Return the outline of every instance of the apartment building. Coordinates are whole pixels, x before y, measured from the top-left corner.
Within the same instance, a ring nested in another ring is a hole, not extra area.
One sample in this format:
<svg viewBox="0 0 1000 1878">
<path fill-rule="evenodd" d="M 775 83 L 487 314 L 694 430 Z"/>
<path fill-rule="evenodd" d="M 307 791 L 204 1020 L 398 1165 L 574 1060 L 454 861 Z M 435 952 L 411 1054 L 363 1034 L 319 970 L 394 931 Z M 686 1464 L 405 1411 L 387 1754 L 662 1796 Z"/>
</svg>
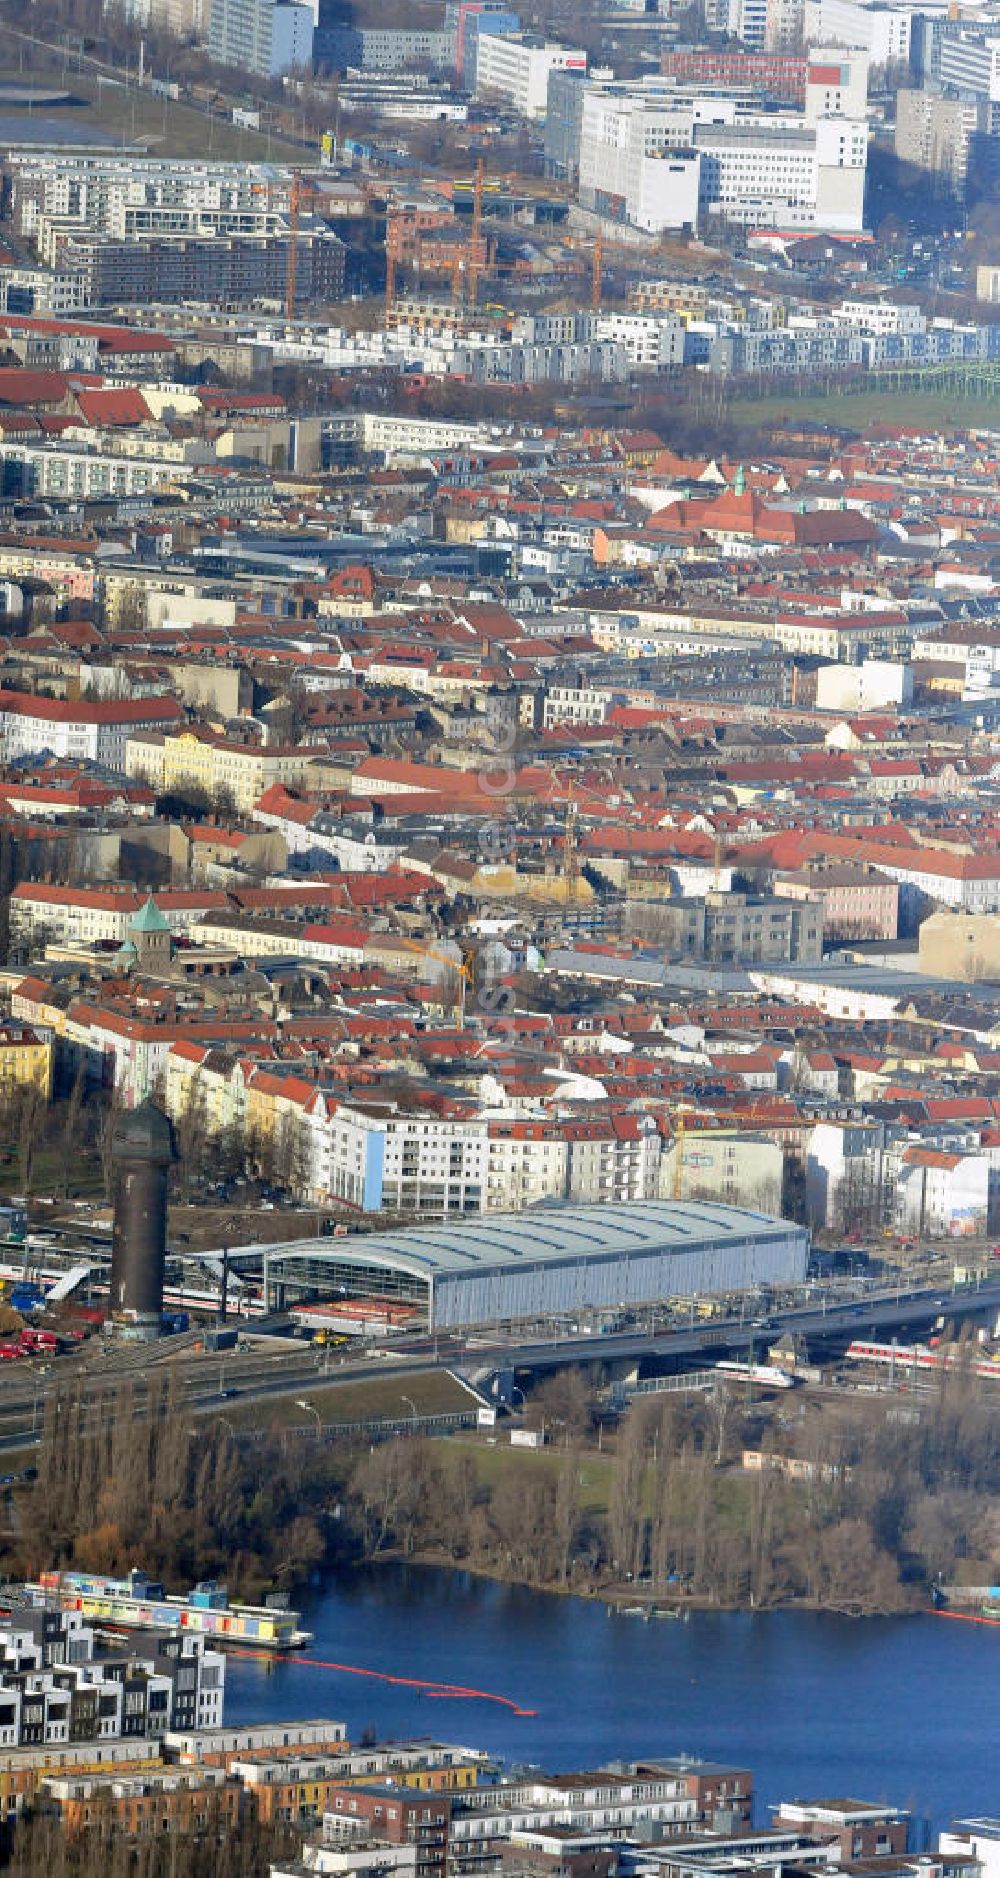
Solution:
<svg viewBox="0 0 1000 1878">
<path fill-rule="evenodd" d="M 276 78 L 294 70 L 306 70 L 311 67 L 316 16 L 312 5 L 298 5 L 289 0 L 212 0 L 208 38 L 209 55 L 215 62 L 265 78 Z"/>
<path fill-rule="evenodd" d="M 46 151 L 32 148 L 8 152 L 3 162 L 10 194 L 11 218 L 16 234 L 45 250 L 51 228 L 84 230 L 120 241 L 146 239 L 154 236 L 255 237 L 277 233 L 290 204 L 291 179 L 288 170 L 273 165 L 236 163 L 200 158 L 123 157 L 110 152 Z"/>
<path fill-rule="evenodd" d="M 51 1099 L 53 1086 L 54 1046 L 51 1033 L 13 1019 L 0 1024 L 0 1104 L 5 1103 L 22 1091 L 34 1090 L 46 1104 Z"/>
<path fill-rule="evenodd" d="M 656 1197 L 661 1140 L 652 1116 L 626 1113 L 563 1123 L 567 1145 L 567 1176 L 568 1196 L 572 1201 L 593 1204 L 635 1201 Z"/>
<path fill-rule="evenodd" d="M 283 301 L 287 276 L 289 235 L 284 225 L 259 236 L 171 235 L 113 238 L 75 232 L 60 226 L 49 231 L 57 276 L 76 281 L 77 305 L 178 304 L 186 301 L 217 302 L 226 306 L 253 305 L 263 300 Z M 304 218 L 296 234 L 297 294 L 301 301 L 338 299 L 343 293 L 345 273 L 345 248 L 334 232 Z"/>
<path fill-rule="evenodd" d="M 773 881 L 773 892 L 778 898 L 821 900 L 823 909 L 823 936 L 827 942 L 873 939 L 896 940 L 899 924 L 899 886 L 871 868 L 831 865 L 780 874 Z"/>
<path fill-rule="evenodd" d="M 57 592 L 63 602 L 91 603 L 95 597 L 96 581 L 95 558 L 92 545 L 61 542 L 56 538 L 28 539 L 0 543 L 0 576 L 5 578 L 42 580 Z"/>
<path fill-rule="evenodd" d="M 969 180 L 971 157 L 981 114 L 980 106 L 976 101 L 949 97 L 923 90 L 901 89 L 896 96 L 895 154 L 901 160 L 942 178 L 957 197 L 964 198 Z"/>
<path fill-rule="evenodd" d="M 990 1228 L 990 1205 L 993 1174 L 990 1156 L 984 1153 L 967 1153 L 946 1150 L 931 1145 L 915 1144 L 905 1149 L 896 1175 L 894 1221 L 896 1232 L 916 1237 L 934 1239 L 984 1236 Z"/>
<path fill-rule="evenodd" d="M 762 1135 L 699 1128 L 686 1131 L 682 1139 L 665 1142 L 659 1164 L 657 1193 L 663 1199 L 708 1200 L 776 1215 L 782 1212 L 784 1157 L 782 1147 Z"/>
<path fill-rule="evenodd" d="M 328 1839 L 378 1838 L 392 1845 L 405 1845 L 414 1847 L 414 1878 L 442 1878 L 447 1868 L 450 1827 L 453 1803 L 452 1796 L 444 1793 L 420 1794 L 388 1781 L 377 1786 L 351 1785 L 332 1789 L 324 1819 L 324 1837 Z"/>
<path fill-rule="evenodd" d="M 14 151 L 6 168 L 13 225 L 50 273 L 49 280 L 69 283 L 62 296 L 67 306 L 211 300 L 225 304 L 248 304 L 262 298 L 283 299 L 287 260 L 291 180 L 288 170 L 268 164 L 243 165 L 200 159 L 124 158 L 109 153 Z M 337 298 L 344 286 L 344 250 L 336 235 L 309 212 L 300 213 L 297 232 L 300 298 Z M 8 278 L 6 292 L 28 292 L 34 307 L 38 286 Z M 281 18 L 307 12 L 305 8 L 279 6 L 270 10 Z M 238 0 L 242 18 L 257 0 Z"/>
<path fill-rule="evenodd" d="M 10 900 L 11 944 L 31 952 L 46 942 L 67 946 L 89 946 L 113 943 L 124 944 L 130 926 L 142 910 L 143 898 L 130 887 L 113 885 L 103 887 L 73 888 L 38 882 L 21 882 L 12 889 Z M 174 932 L 185 932 L 211 911 L 226 906 L 226 895 L 217 889 L 158 893 L 155 904 Z"/>
<path fill-rule="evenodd" d="M 709 892 L 703 899 L 683 897 L 657 903 L 652 913 L 637 902 L 632 915 L 639 924 L 654 918 L 657 942 L 671 955 L 716 963 L 815 962 L 822 958 L 823 936 L 823 902 L 813 894 L 801 901 L 731 892 Z"/>
<path fill-rule="evenodd" d="M 454 1797 L 450 1829 L 450 1856 L 455 1870 L 515 1834 L 557 1829 L 578 1833 L 600 1833 L 606 1838 L 624 1838 L 643 1830 L 643 1837 L 656 1838 L 655 1827 L 690 1828 L 700 1818 L 699 1803 L 681 1769 L 653 1763 L 627 1775 L 602 1770 L 565 1777 L 539 1775 L 507 1783 L 491 1791 L 482 1789 Z"/>
<path fill-rule="evenodd" d="M 587 53 L 579 48 L 568 48 L 532 35 L 480 34 L 477 57 L 477 96 L 505 99 L 515 112 L 530 119 L 541 120 L 546 117 L 549 73 L 555 70 L 587 71 Z"/>
<path fill-rule="evenodd" d="M 3 492 L 9 497 L 84 501 L 144 496 L 184 478 L 185 465 L 165 452 L 162 457 L 42 444 L 5 441 L 0 449 Z"/>
<path fill-rule="evenodd" d="M 239 811 L 249 814 L 265 791 L 276 785 L 294 786 L 305 782 L 318 754 L 305 747 L 268 746 L 234 741 L 201 730 L 189 729 L 176 735 L 138 734 L 127 738 L 123 766 L 127 775 L 144 780 L 161 794 L 194 786 L 204 790 L 210 798 L 226 791 Z"/>
<path fill-rule="evenodd" d="M 614 693 L 610 690 L 581 684 L 571 685 L 554 685 L 546 691 L 543 707 L 543 728 L 548 729 L 558 725 L 599 725 L 606 721 L 614 699 Z"/>
<path fill-rule="evenodd" d="M 51 699 L 25 693 L 0 690 L 0 755 L 5 763 L 45 752 L 67 759 L 88 761 L 119 772 L 125 771 L 127 744 L 137 731 L 176 725 L 184 716 L 182 707 L 172 696 L 99 701 Z"/>
<path fill-rule="evenodd" d="M 319 1135 L 313 1134 L 312 1164 L 317 1190 L 368 1212 L 381 1211 L 436 1218 L 484 1210 L 487 1205 L 489 1149 L 487 1124 L 484 1120 L 420 1113 L 403 1114 L 381 1106 L 337 1104 Z"/>
<path fill-rule="evenodd" d="M 0 1622 L 0 1748 L 32 1748 L 124 1739 L 156 1739 L 175 1727 L 214 1727 L 221 1722 L 225 1680 L 225 1658 L 197 1636 L 149 1636 L 142 1645 L 107 1656 L 97 1655 L 94 1632 L 78 1613 L 37 1603 L 18 1608 Z"/>
<path fill-rule="evenodd" d="M 186 1834 L 201 1837 L 208 1828 L 234 1831 L 242 1815 L 245 1800 L 240 1785 L 220 1770 L 204 1768 L 192 1771 L 160 1770 L 97 1776 L 49 1775 L 41 1783 L 42 1802 L 47 1812 L 55 1815 L 68 1837 L 117 1830 L 135 1843 L 169 1834 Z"/>
</svg>

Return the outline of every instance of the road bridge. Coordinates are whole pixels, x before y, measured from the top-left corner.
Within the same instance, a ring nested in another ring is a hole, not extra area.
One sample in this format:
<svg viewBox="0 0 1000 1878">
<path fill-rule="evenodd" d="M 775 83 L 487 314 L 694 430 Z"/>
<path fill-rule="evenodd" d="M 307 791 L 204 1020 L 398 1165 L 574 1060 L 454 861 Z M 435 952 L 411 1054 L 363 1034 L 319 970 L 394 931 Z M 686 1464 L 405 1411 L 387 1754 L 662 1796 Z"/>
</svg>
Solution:
<svg viewBox="0 0 1000 1878">
<path fill-rule="evenodd" d="M 764 1323 L 725 1319 L 651 1334 L 638 1329 L 607 1335 L 569 1335 L 548 1340 L 469 1341 L 456 1365 L 480 1387 L 506 1372 L 545 1374 L 566 1366 L 599 1363 L 620 1371 L 653 1364 L 680 1369 L 704 1362 L 706 1357 L 761 1350 L 787 1332 L 801 1336 L 813 1350 L 834 1349 L 872 1331 L 885 1335 L 926 1331 L 940 1318 L 953 1323 L 973 1315 L 996 1316 L 1000 1311 L 1000 1277 L 978 1286 L 967 1285 L 952 1291 L 923 1287 L 909 1291 L 899 1289 L 843 1303 L 826 1301 L 773 1312 Z"/>
</svg>

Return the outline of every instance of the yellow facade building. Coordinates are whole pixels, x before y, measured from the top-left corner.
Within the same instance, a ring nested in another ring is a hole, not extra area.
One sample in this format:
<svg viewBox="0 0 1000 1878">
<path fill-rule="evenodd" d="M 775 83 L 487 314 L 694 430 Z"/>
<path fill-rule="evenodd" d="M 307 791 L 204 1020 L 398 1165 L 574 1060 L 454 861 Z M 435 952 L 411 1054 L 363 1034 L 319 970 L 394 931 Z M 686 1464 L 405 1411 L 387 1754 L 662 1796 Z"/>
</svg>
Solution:
<svg viewBox="0 0 1000 1878">
<path fill-rule="evenodd" d="M 24 1023 L 10 1022 L 0 1026 L 0 1105 L 13 1096 L 33 1090 L 47 1103 L 51 1101 L 53 1084 L 54 1048 L 52 1037 Z"/>
</svg>

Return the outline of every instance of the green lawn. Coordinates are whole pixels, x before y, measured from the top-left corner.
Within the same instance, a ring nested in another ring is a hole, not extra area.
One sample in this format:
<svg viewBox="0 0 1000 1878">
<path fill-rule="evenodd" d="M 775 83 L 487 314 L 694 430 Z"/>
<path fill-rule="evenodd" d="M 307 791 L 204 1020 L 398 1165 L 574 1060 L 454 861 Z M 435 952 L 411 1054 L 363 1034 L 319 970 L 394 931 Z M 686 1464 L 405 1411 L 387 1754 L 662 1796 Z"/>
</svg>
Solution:
<svg viewBox="0 0 1000 1878">
<path fill-rule="evenodd" d="M 839 387 L 836 396 L 810 396 L 794 397 L 784 394 L 752 400 L 732 399 L 726 407 L 727 420 L 741 427 L 756 428 L 779 421 L 812 421 L 855 430 L 866 435 L 880 426 L 910 425 L 932 428 L 992 425 L 1000 430 L 1000 399 L 964 398 L 951 392 L 848 392 Z"/>
<path fill-rule="evenodd" d="M 438 1458 L 445 1464 L 457 1464 L 460 1457 L 471 1455 L 475 1462 L 479 1480 L 494 1489 L 502 1478 L 513 1473 L 523 1478 L 533 1472 L 557 1476 L 565 1464 L 567 1451 L 558 1445 L 537 1450 L 509 1446 L 509 1430 L 501 1425 L 497 1433 L 495 1446 L 491 1447 L 482 1439 L 450 1439 L 437 1443 Z M 571 1450 L 579 1472 L 581 1502 L 584 1508 L 598 1514 L 606 1514 L 610 1489 L 613 1462 L 610 1456 L 589 1451 L 582 1452 Z"/>
<path fill-rule="evenodd" d="M 31 1180 L 31 1195 L 62 1197 L 66 1170 L 65 1150 L 59 1145 L 43 1145 L 35 1154 Z M 69 1182 L 70 1196 L 88 1199 L 104 1199 L 103 1174 L 98 1156 L 81 1153 L 75 1157 Z M 0 1143 L 0 1200 L 22 1190 L 17 1149 L 12 1143 Z"/>
<path fill-rule="evenodd" d="M 300 1385 L 292 1395 L 241 1404 L 238 1400 L 226 1412 L 226 1419 L 238 1427 L 268 1427 L 313 1426 L 313 1414 L 298 1406 L 296 1396 L 315 1405 L 324 1426 L 362 1421 L 406 1419 L 412 1415 L 412 1403 L 420 1414 L 444 1414 L 467 1410 L 475 1405 L 469 1393 L 445 1371 L 433 1370 L 392 1374 L 387 1364 L 387 1375 L 372 1380 L 325 1381 L 319 1371 L 316 1384 Z"/>
</svg>

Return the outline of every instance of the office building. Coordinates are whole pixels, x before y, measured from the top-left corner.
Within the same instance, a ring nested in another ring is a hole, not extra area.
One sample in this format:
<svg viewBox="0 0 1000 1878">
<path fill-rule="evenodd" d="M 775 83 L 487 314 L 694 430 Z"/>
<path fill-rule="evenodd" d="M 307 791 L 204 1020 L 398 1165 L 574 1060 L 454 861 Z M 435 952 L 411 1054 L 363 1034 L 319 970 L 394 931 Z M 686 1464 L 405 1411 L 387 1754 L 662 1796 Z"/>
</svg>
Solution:
<svg viewBox="0 0 1000 1878">
<path fill-rule="evenodd" d="M 477 96 L 506 99 L 517 113 L 530 119 L 541 120 L 546 116 L 549 72 L 558 69 L 586 71 L 587 55 L 582 49 L 565 47 L 534 36 L 480 34 L 477 59 Z"/>
<path fill-rule="evenodd" d="M 361 28 L 340 25 L 319 30 L 314 41 L 317 59 L 337 70 L 355 69 L 366 72 L 388 72 L 420 67 L 436 70 L 451 67 L 454 56 L 454 35 L 451 31 L 420 28 L 371 27 Z"/>
<path fill-rule="evenodd" d="M 605 216 L 651 230 L 698 228 L 713 218 L 750 227 L 818 229 L 853 232 L 863 227 L 868 128 L 862 118 L 818 114 L 819 100 L 826 95 L 855 97 L 861 86 L 861 71 L 817 64 L 818 84 L 807 84 L 807 114 L 761 113 L 754 102 L 737 94 L 722 95 L 682 89 L 662 79 L 586 86 L 582 110 L 579 191 L 580 204 Z"/>
<path fill-rule="evenodd" d="M 460 79 L 463 89 L 472 95 L 475 94 L 478 80 L 479 50 L 481 39 L 488 35 L 511 37 L 519 33 L 521 24 L 519 15 L 513 12 L 490 9 L 470 14 L 465 25 L 463 63 Z"/>
</svg>

